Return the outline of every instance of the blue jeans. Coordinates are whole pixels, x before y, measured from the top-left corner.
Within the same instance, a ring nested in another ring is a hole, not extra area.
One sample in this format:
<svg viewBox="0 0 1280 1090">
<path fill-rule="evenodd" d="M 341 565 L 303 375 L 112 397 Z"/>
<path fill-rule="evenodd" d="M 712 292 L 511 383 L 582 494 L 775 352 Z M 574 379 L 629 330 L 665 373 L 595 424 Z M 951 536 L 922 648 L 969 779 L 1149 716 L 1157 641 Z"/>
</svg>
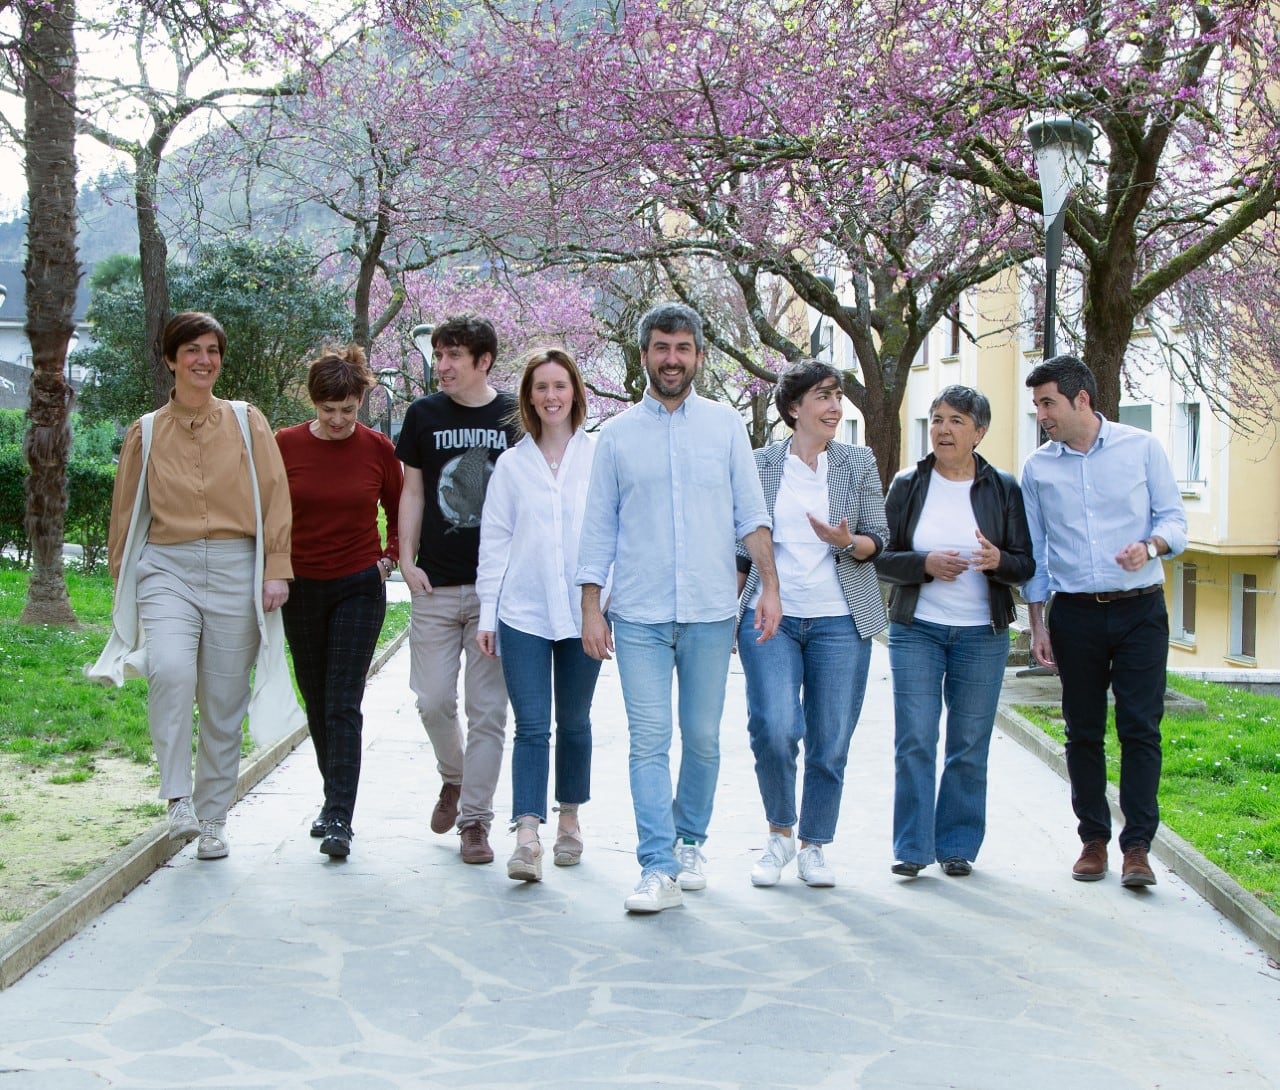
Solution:
<svg viewBox="0 0 1280 1090">
<path fill-rule="evenodd" d="M 643 871 L 656 871 L 675 877 L 679 870 L 673 851 L 677 837 L 704 842 L 712 810 L 719 765 L 719 730 L 736 621 L 731 617 L 719 622 L 642 624 L 613 619 L 614 640 L 630 735 L 629 774 L 638 838 L 637 858 Z M 678 782 L 673 798 L 669 756 L 673 732 L 672 707 L 672 671 L 678 680 L 678 711 L 681 740 L 681 757 Z"/>
<path fill-rule="evenodd" d="M 592 745 L 590 707 L 602 663 L 585 654 L 580 637 L 554 641 L 517 630 L 500 621 L 498 627 L 502 669 L 515 720 L 515 731 L 512 758 L 513 819 L 532 814 L 546 821 L 551 717 L 554 691 L 556 730 L 555 761 L 555 798 L 558 803 L 579 804 L 589 800 Z"/>
<path fill-rule="evenodd" d="M 804 773 L 798 837 L 808 843 L 827 844 L 833 840 L 842 796 L 844 773 L 851 740 L 862 706 L 871 655 L 871 639 L 860 637 L 851 616 L 810 618 L 784 617 L 773 640 L 757 644 L 753 609 L 743 613 L 737 646 L 746 678 L 748 729 L 766 819 L 772 826 L 790 828 L 796 825 L 796 779 L 799 744 L 804 741 Z"/>
<path fill-rule="evenodd" d="M 895 772 L 894 853 L 897 860 L 924 865 L 956 857 L 974 861 L 984 838 L 988 749 L 1009 650 L 1009 630 L 982 626 L 953 627 L 917 620 L 911 624 L 891 623 L 889 637 L 895 708 Z M 936 758 L 943 697 L 947 706 L 945 761 L 940 783 L 936 782 Z"/>
</svg>

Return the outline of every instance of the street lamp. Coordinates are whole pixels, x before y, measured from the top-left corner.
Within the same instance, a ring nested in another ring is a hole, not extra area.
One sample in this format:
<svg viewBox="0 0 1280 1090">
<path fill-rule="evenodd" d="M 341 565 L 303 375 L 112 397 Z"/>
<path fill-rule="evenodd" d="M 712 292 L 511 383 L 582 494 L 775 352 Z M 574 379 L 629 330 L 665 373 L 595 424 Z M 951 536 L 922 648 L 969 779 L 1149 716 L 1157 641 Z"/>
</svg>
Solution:
<svg viewBox="0 0 1280 1090">
<path fill-rule="evenodd" d="M 394 397 L 392 388 L 398 373 L 394 368 L 385 368 L 379 370 L 376 375 L 376 387 L 382 390 L 386 398 L 385 424 L 383 430 L 385 435 L 392 438 Z"/>
<path fill-rule="evenodd" d="M 834 327 L 827 322 L 824 316 L 819 312 L 812 332 L 810 342 L 810 359 L 821 359 L 824 350 L 828 353 L 825 362 L 831 363 L 834 352 L 833 344 L 830 340 L 824 345 L 824 334 L 830 330 L 832 337 L 834 333 Z M 824 275 L 818 275 L 814 278 L 821 283 L 830 291 L 834 293 L 836 285 L 832 277 Z"/>
<path fill-rule="evenodd" d="M 434 359 L 433 354 L 432 335 L 435 325 L 428 323 L 424 323 L 415 326 L 411 332 L 411 338 L 414 342 L 424 361 L 424 391 L 430 394 Z"/>
<path fill-rule="evenodd" d="M 1029 124 L 1025 131 L 1035 159 L 1040 183 L 1046 239 L 1046 272 L 1043 356 L 1046 360 L 1056 354 L 1056 279 L 1061 260 L 1066 207 L 1073 188 L 1083 179 L 1085 164 L 1093 142 L 1092 131 L 1086 123 L 1067 117 L 1053 117 Z"/>
</svg>

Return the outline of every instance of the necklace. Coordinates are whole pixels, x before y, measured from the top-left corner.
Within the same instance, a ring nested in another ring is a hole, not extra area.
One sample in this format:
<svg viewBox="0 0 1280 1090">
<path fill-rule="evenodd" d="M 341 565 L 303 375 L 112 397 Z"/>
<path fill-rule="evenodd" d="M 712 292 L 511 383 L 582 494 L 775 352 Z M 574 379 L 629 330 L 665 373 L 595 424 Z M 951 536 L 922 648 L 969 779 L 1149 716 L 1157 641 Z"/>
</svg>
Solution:
<svg viewBox="0 0 1280 1090">
<path fill-rule="evenodd" d="M 546 458 L 548 466 L 553 472 L 558 470 L 567 450 L 569 440 L 566 440 L 559 453 L 552 456 L 544 451 L 544 458 Z"/>
</svg>

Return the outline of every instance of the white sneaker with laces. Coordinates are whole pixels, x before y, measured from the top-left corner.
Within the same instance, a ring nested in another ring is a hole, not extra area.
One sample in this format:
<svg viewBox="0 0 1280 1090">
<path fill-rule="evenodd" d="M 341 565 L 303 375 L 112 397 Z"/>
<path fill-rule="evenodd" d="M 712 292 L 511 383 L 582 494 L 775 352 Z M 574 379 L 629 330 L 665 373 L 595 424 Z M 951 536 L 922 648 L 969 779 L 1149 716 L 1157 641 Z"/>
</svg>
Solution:
<svg viewBox="0 0 1280 1090">
<path fill-rule="evenodd" d="M 182 797 L 168 801 L 168 839 L 173 840 L 187 840 L 199 834 L 200 828 L 190 797 Z"/>
<path fill-rule="evenodd" d="M 818 845 L 810 845 L 800 850 L 797 857 L 798 874 L 802 881 L 812 887 L 832 887 L 836 884 L 834 873 L 825 860 L 822 847 Z"/>
<path fill-rule="evenodd" d="M 683 904 L 681 890 L 675 879 L 658 871 L 645 871 L 633 893 L 625 899 L 624 906 L 628 912 L 639 913 L 656 913 L 672 907 L 679 907 Z"/>
<path fill-rule="evenodd" d="M 766 848 L 753 867 L 751 874 L 752 884 L 758 887 L 770 887 L 776 885 L 780 878 L 783 870 L 796 856 L 795 837 L 771 832 Z"/>
<path fill-rule="evenodd" d="M 202 820 L 200 824 L 200 835 L 197 847 L 196 858 L 202 860 L 209 860 L 227 857 L 229 850 L 224 821 Z"/>
<path fill-rule="evenodd" d="M 706 858 L 697 844 L 681 840 L 676 843 L 675 854 L 680 868 L 678 882 L 680 889 L 687 891 L 696 891 L 705 889 L 707 880 L 702 868 Z"/>
</svg>

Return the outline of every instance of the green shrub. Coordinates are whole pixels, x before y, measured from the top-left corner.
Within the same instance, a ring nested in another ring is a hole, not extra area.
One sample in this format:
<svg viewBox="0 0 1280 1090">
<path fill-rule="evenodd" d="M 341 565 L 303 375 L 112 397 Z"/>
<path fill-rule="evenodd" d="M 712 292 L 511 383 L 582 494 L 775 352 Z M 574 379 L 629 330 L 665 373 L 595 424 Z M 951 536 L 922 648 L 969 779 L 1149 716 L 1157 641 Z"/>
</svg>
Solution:
<svg viewBox="0 0 1280 1090">
<path fill-rule="evenodd" d="M 19 445 L 0 445 L 0 549 L 14 548 L 21 562 L 29 562 L 30 554 L 25 528 L 25 492 L 24 485 L 28 470 Z M 0 413 L 0 417 L 6 417 L 17 411 L 10 410 Z M 0 418 L 0 429 L 5 422 Z"/>
<path fill-rule="evenodd" d="M 92 571 L 105 562 L 115 468 L 110 462 L 86 461 L 74 458 L 67 467 L 68 505 L 64 526 L 64 541 L 82 546 L 84 571 Z M 14 548 L 21 563 L 30 563 L 30 545 L 25 528 L 25 484 L 29 470 L 18 446 L 0 446 L 0 548 Z"/>
<path fill-rule="evenodd" d="M 114 464 L 89 461 L 73 461 L 68 468 L 68 505 L 64 535 L 65 540 L 78 542 L 83 550 L 82 567 L 85 572 L 93 571 L 105 562 L 115 473 Z"/>
</svg>

